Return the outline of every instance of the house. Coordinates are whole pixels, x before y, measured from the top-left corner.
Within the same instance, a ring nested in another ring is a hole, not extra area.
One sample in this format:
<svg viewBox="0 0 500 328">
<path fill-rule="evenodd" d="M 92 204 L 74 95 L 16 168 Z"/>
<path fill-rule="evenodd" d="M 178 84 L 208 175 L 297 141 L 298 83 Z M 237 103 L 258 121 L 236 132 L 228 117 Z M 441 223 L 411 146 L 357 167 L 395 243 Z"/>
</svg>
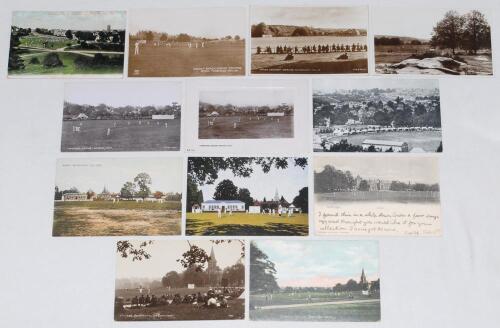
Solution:
<svg viewBox="0 0 500 328">
<path fill-rule="evenodd" d="M 237 200 L 209 200 L 201 203 L 201 208 L 202 212 L 215 212 L 219 210 L 219 209 L 223 212 L 229 211 L 236 212 L 245 212 L 245 203 L 241 201 Z"/>
<path fill-rule="evenodd" d="M 158 114 L 156 115 L 152 115 L 152 120 L 170 120 L 175 119 L 175 115 L 165 115 L 167 114 L 163 115 Z"/>
<path fill-rule="evenodd" d="M 88 116 L 86 114 L 82 113 L 78 114 L 77 116 L 73 117 L 73 120 L 87 120 L 88 118 Z"/>
<path fill-rule="evenodd" d="M 372 146 L 378 151 L 384 152 L 389 150 L 392 149 L 392 151 L 397 152 L 408 152 L 408 143 L 404 142 L 395 141 L 383 140 L 372 140 L 366 139 L 362 144 L 363 150 L 367 150 L 368 148 Z"/>
<path fill-rule="evenodd" d="M 86 201 L 88 200 L 87 195 L 86 193 L 65 193 L 64 195 L 63 193 L 61 200 L 64 201 Z"/>
</svg>

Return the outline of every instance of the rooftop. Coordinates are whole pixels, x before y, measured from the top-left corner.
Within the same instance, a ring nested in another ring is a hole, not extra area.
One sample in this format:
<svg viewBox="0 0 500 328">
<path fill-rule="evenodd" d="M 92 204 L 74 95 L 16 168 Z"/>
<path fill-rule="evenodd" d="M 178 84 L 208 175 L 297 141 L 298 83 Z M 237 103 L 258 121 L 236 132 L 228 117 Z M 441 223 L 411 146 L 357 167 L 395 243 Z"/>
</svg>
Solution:
<svg viewBox="0 0 500 328">
<path fill-rule="evenodd" d="M 245 204 L 241 201 L 237 200 L 208 200 L 203 202 L 203 203 L 208 204 L 213 204 L 228 203 Z"/>
</svg>

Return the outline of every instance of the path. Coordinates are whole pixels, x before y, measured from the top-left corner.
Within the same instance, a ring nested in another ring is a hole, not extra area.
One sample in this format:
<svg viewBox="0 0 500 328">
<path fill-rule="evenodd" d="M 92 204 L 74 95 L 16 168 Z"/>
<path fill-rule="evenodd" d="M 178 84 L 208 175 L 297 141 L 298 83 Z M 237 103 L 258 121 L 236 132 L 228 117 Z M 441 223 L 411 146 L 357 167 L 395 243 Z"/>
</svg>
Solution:
<svg viewBox="0 0 500 328">
<path fill-rule="evenodd" d="M 302 307 L 321 306 L 326 305 L 331 305 L 352 304 L 367 303 L 376 302 L 380 302 L 380 299 L 372 299 L 370 300 L 361 300 L 343 301 L 321 302 L 305 303 L 297 304 L 275 305 L 256 307 L 256 309 L 264 310 L 277 309 L 295 308 Z"/>
<path fill-rule="evenodd" d="M 98 53 L 105 54 L 124 54 L 124 52 L 112 51 L 89 50 L 66 50 L 67 47 L 58 48 L 56 49 L 52 49 L 33 47 L 20 46 L 19 49 L 23 49 L 34 50 L 39 51 L 36 53 L 20 55 L 21 58 L 25 58 L 38 55 L 42 52 L 49 52 L 68 53 L 72 53 L 81 55 L 89 57 L 94 57 L 94 55 Z"/>
</svg>

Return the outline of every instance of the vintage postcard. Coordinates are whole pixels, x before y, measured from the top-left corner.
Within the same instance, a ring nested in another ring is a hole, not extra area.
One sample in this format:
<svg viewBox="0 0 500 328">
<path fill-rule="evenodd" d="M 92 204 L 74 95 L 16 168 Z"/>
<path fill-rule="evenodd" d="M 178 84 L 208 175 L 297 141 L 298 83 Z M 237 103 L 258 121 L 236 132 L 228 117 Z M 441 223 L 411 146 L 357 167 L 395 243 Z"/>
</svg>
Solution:
<svg viewBox="0 0 500 328">
<path fill-rule="evenodd" d="M 135 83 L 114 82 L 90 83 L 66 83 L 63 113 L 61 152 L 130 151 L 176 151 L 180 149 L 182 86 L 181 82 L 155 82 Z"/>
<path fill-rule="evenodd" d="M 83 158 L 61 159 L 57 161 L 56 180 L 54 195 L 54 211 L 53 236 L 106 236 L 153 235 L 181 235 L 182 185 L 182 177 L 183 163 L 182 158 L 152 158 L 133 159 L 127 158 L 87 159 Z"/>
<path fill-rule="evenodd" d="M 314 158 L 314 185 L 315 227 L 317 235 L 379 235 L 437 236 L 441 234 L 441 218 L 438 156 L 425 155 L 414 156 L 382 155 L 372 155 L 363 157 L 345 156 L 330 157 L 323 156 Z"/>
<path fill-rule="evenodd" d="M 293 236 L 308 236 L 308 158 L 263 157 L 189 157 L 187 177 L 186 230 L 186 235 L 243 236 L 263 236 L 270 235 Z"/>
<path fill-rule="evenodd" d="M 116 321 L 222 320 L 232 320 L 245 319 L 245 240 L 206 240 L 169 240 L 133 241 L 125 240 L 117 242 L 114 315 Z"/>
<path fill-rule="evenodd" d="M 291 156 L 308 152 L 310 148 L 310 130 L 304 129 L 310 121 L 309 113 L 310 99 L 307 81 L 299 80 L 267 79 L 250 78 L 252 79 L 233 79 L 229 81 L 221 79 L 216 79 L 189 81 L 186 84 L 186 121 L 191 123 L 184 126 L 183 141 L 183 147 L 189 151 L 209 151 L 216 154 L 262 153 L 273 150 L 280 149 L 281 153 Z"/>
<path fill-rule="evenodd" d="M 322 80 L 316 79 L 313 83 L 313 109 L 314 151 L 319 152 L 408 152 L 412 153 L 433 152 L 442 152 L 439 80 L 405 79 L 360 79 Z"/>
<path fill-rule="evenodd" d="M 367 45 L 368 7 L 251 7 L 251 73 L 256 74 L 329 74 L 368 73 Z"/>
<path fill-rule="evenodd" d="M 204 90 L 199 93 L 199 139 L 255 139 L 278 138 L 293 138 L 294 132 L 294 90 L 290 88 L 238 88 L 215 90 Z"/>
<path fill-rule="evenodd" d="M 336 241 L 324 240 L 320 241 L 304 240 L 260 240 L 250 242 L 250 319 L 266 321 L 302 321 L 373 322 L 380 321 L 381 314 L 378 242 L 369 240 L 357 241 Z"/>
<path fill-rule="evenodd" d="M 375 56 L 376 72 L 382 74 L 417 74 L 440 75 L 493 75 L 490 17 L 491 13 L 485 10 L 472 9 L 468 10 L 429 8 L 396 8 L 374 7 L 372 12 L 373 32 L 375 36 Z"/>
<path fill-rule="evenodd" d="M 128 77 L 176 77 L 245 75 L 245 46 L 247 11 L 245 7 L 194 7 L 188 8 L 148 9 L 131 11 L 129 19 L 129 48 Z"/>
<path fill-rule="evenodd" d="M 8 66 L 8 73 L 10 77 L 68 76 L 73 77 L 81 75 L 86 76 L 119 76 L 123 75 L 126 19 L 126 11 L 13 11 Z"/>
</svg>

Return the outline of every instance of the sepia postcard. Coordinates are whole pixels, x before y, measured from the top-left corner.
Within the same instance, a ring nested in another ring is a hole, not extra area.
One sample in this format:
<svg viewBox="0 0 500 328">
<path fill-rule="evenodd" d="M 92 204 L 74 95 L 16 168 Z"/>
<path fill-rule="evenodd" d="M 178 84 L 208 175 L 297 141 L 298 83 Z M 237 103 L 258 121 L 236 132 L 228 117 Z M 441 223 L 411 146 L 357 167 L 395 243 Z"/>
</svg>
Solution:
<svg viewBox="0 0 500 328">
<path fill-rule="evenodd" d="M 408 152 L 412 153 L 435 152 L 442 152 L 441 119 L 439 84 L 438 80 L 406 79 L 343 79 L 339 80 L 317 79 L 313 81 L 313 110 L 314 152 Z"/>
<path fill-rule="evenodd" d="M 491 13 L 485 10 L 473 9 L 469 10 L 430 8 L 422 8 L 374 7 L 372 12 L 373 32 L 375 36 L 375 55 L 376 73 L 383 74 L 416 74 L 439 75 L 493 75 L 490 17 Z M 404 16 L 404 25 L 401 21 Z"/>
<path fill-rule="evenodd" d="M 222 76 L 245 75 L 245 46 L 247 11 L 245 7 L 194 7 L 188 8 L 148 9 L 131 11 L 129 19 L 129 44 L 128 77 L 180 77 L 203 76 Z"/>
<path fill-rule="evenodd" d="M 368 52 L 367 39 L 368 17 L 368 7 L 257 7 L 251 7 L 251 73 L 256 74 L 337 74 L 368 73 Z"/>
<path fill-rule="evenodd" d="M 157 82 L 135 83 L 111 82 L 93 83 L 66 83 L 62 123 L 62 129 L 61 152 L 137 151 L 176 151 L 180 150 L 182 85 L 180 82 Z"/>
<path fill-rule="evenodd" d="M 144 158 L 140 159 L 120 158 L 95 159 L 83 158 L 63 159 L 57 160 L 56 181 L 54 195 L 54 211 L 53 236 L 82 236 L 181 235 L 182 179 L 183 162 L 181 158 L 169 158 Z"/>
<path fill-rule="evenodd" d="M 437 236 L 441 234 L 441 219 L 439 174 L 438 157 L 427 155 L 398 156 L 373 155 L 364 157 L 344 156 L 330 157 L 323 156 L 314 158 L 314 186 L 315 226 L 317 235 L 366 235 Z"/>
<path fill-rule="evenodd" d="M 8 77 L 33 77 L 66 76 L 73 77 L 82 76 L 119 77 L 123 75 L 126 20 L 126 11 L 13 11 L 12 19 L 8 65 Z"/>
<path fill-rule="evenodd" d="M 378 242 L 367 240 L 360 241 L 300 240 L 257 240 L 250 243 L 250 283 L 249 312 L 251 320 L 270 321 L 375 322 L 381 320 L 381 309 Z"/>
<path fill-rule="evenodd" d="M 186 235 L 239 236 L 269 236 L 273 235 L 288 236 L 307 236 L 309 232 L 308 217 L 308 158 L 266 157 L 188 157 L 186 205 Z"/>
<path fill-rule="evenodd" d="M 245 319 L 245 240 L 203 240 L 149 240 L 143 241 L 123 240 L 117 242 L 114 315 L 116 321 L 227 320 Z"/>
</svg>

